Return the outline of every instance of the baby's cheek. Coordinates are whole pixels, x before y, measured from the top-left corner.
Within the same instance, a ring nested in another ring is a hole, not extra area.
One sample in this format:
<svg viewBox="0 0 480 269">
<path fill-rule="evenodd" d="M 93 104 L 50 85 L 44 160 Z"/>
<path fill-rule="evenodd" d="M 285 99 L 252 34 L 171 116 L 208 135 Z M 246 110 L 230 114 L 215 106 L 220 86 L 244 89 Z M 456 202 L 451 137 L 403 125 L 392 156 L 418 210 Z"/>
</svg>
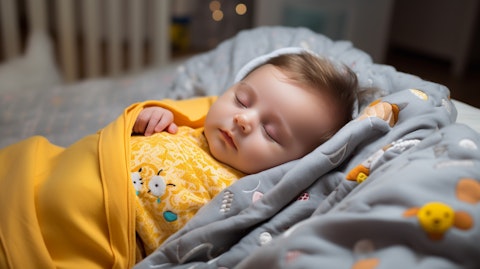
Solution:
<svg viewBox="0 0 480 269">
<path fill-rule="evenodd" d="M 273 167 L 286 162 L 292 160 L 291 155 L 286 152 L 285 152 L 274 147 L 275 148 L 269 147 L 267 147 L 263 149 L 256 152 L 255 157 L 253 157 L 249 158 L 249 161 L 263 170 Z"/>
</svg>

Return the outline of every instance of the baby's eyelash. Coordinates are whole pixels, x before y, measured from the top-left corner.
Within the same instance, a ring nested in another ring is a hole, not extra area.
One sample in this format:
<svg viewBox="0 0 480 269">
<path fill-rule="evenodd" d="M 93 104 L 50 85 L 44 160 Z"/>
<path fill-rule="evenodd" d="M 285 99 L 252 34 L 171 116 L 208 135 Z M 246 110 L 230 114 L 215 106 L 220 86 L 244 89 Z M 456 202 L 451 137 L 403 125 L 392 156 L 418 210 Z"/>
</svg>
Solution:
<svg viewBox="0 0 480 269">
<path fill-rule="evenodd" d="M 268 131 L 265 125 L 262 126 L 265 136 L 266 135 L 267 138 L 273 142 L 277 143 L 278 144 L 279 144 L 278 140 L 269 132 Z"/>
<path fill-rule="evenodd" d="M 242 107 L 246 108 L 247 106 L 246 104 L 239 99 L 237 95 L 235 95 L 235 102 Z"/>
</svg>

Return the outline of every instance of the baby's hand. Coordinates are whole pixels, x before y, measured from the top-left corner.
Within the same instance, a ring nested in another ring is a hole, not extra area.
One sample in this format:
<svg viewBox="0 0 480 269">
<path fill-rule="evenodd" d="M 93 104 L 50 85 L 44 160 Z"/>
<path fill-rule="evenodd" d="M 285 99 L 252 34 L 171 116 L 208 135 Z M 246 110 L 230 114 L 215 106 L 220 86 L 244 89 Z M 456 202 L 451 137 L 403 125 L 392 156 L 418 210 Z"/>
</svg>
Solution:
<svg viewBox="0 0 480 269">
<path fill-rule="evenodd" d="M 366 107 L 362 114 L 359 118 L 361 120 L 368 117 L 377 117 L 384 120 L 389 123 L 389 124 L 392 128 L 395 124 L 398 116 L 398 109 L 396 106 L 386 102 L 373 102 L 370 106 Z"/>
<path fill-rule="evenodd" d="M 173 134 L 178 131 L 178 127 L 173 121 L 174 117 L 172 112 L 166 109 L 159 107 L 147 107 L 142 110 L 139 114 L 136 120 L 132 131 L 135 133 L 142 133 L 146 136 L 149 136 L 155 133 L 159 132 L 166 131 Z"/>
</svg>

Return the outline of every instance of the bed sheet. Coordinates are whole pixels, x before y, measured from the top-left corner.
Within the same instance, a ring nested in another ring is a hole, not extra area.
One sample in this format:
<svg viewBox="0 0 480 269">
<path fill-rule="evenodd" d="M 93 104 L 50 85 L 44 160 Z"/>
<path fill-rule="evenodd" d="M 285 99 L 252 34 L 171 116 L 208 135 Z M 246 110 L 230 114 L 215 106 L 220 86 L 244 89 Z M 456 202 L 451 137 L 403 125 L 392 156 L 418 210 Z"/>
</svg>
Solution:
<svg viewBox="0 0 480 269">
<path fill-rule="evenodd" d="M 473 129 L 480 133 L 480 109 L 457 100 L 453 99 L 453 103 L 455 106 L 458 112 L 457 118 L 456 122 L 465 124 L 469 126 Z"/>
<path fill-rule="evenodd" d="M 11 144 L 34 135 L 44 136 L 53 143 L 62 146 L 67 146 L 86 135 L 96 132 L 114 119 L 127 107 L 133 103 L 146 100 L 160 100 L 167 96 L 175 74 L 182 60 L 175 61 L 164 67 L 149 70 L 139 74 L 116 78 L 98 78 L 72 84 L 60 84 L 46 88 L 37 88 L 33 85 L 20 90 L 0 92 L 0 149 Z"/>
</svg>

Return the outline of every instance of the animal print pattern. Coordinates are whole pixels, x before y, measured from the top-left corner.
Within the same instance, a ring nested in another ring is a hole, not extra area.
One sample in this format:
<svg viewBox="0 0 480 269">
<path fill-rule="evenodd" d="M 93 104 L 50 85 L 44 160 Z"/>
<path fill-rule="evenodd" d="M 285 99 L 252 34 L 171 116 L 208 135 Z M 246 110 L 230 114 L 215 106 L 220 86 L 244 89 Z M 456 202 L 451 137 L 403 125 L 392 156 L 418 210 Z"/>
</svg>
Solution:
<svg viewBox="0 0 480 269">
<path fill-rule="evenodd" d="M 132 136 L 130 141 L 131 153 L 130 165 L 131 169 L 131 178 L 137 194 L 136 207 L 136 230 L 142 242 L 147 255 L 155 250 L 163 241 L 186 224 L 188 220 L 194 216 L 197 211 L 223 189 L 231 184 L 241 176 L 241 172 L 219 162 L 212 157 L 209 151 L 207 142 L 203 134 L 203 128 L 195 129 L 183 126 L 179 128 L 178 133 L 172 135 L 166 132 L 158 133 L 148 137 L 142 136 Z"/>
</svg>

